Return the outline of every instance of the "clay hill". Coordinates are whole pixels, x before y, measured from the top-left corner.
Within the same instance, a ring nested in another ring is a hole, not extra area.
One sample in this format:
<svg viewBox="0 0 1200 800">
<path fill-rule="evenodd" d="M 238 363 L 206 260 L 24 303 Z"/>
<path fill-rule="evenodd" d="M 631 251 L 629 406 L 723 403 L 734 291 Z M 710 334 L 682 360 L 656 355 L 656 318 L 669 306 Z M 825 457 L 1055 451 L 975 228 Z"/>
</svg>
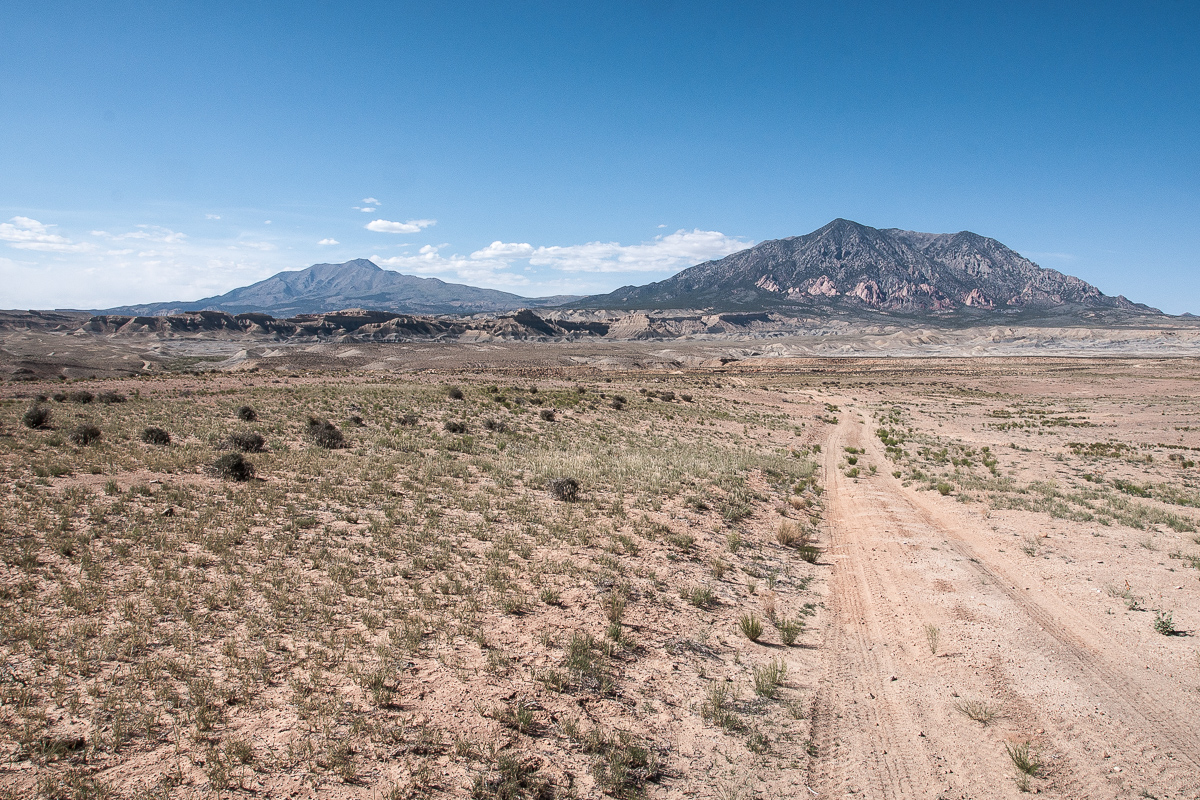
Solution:
<svg viewBox="0 0 1200 800">
<path fill-rule="evenodd" d="M 230 314 L 261 313 L 281 317 L 305 314 L 320 314 L 355 308 L 422 314 L 465 314 L 512 311 L 520 308 L 554 305 L 576 299 L 572 297 L 526 298 L 507 292 L 445 282 L 435 278 L 421 278 L 383 269 L 367 259 L 357 259 L 340 264 L 319 264 L 297 271 L 285 271 L 259 282 L 216 296 L 188 302 L 164 302 L 111 308 L 104 313 L 140 316 L 163 316 L 199 311 L 222 311 Z"/>
<path fill-rule="evenodd" d="M 626 286 L 608 294 L 588 297 L 574 305 L 579 307 L 621 309 L 673 309 L 704 308 L 719 310 L 778 308 L 782 306 L 873 311 L 914 315 L 961 310 L 1024 312 L 1107 310 L 1160 313 L 1120 296 L 1111 298 L 1083 280 L 1041 267 L 993 239 L 967 231 L 951 234 L 934 234 L 892 229 L 877 229 L 840 218 L 807 235 L 767 241 L 724 258 L 688 268 L 670 278 L 643 286 Z"/>
</svg>

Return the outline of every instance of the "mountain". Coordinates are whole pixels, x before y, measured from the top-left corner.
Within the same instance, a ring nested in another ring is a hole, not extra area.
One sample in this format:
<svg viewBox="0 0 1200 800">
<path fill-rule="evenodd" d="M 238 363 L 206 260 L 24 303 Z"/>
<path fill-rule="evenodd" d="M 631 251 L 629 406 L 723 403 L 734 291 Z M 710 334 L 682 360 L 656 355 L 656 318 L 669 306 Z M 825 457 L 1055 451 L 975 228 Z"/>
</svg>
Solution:
<svg viewBox="0 0 1200 800">
<path fill-rule="evenodd" d="M 357 259 L 341 264 L 317 264 L 301 270 L 281 272 L 262 281 L 216 296 L 190 302 L 166 302 L 127 306 L 106 310 L 110 314 L 130 314 L 138 316 L 161 316 L 194 311 L 223 311 L 232 314 L 252 312 L 284 317 L 300 314 L 319 314 L 355 308 L 422 314 L 466 314 L 509 311 L 521 308 L 554 305 L 576 299 L 571 296 L 525 298 L 511 293 L 445 282 L 435 278 L 420 278 L 382 269 L 368 259 Z"/>
<path fill-rule="evenodd" d="M 1119 296 L 1111 298 L 1083 280 L 1041 267 L 997 241 L 967 231 L 951 234 L 933 234 L 893 229 L 876 229 L 841 218 L 807 235 L 767 241 L 724 258 L 690 267 L 667 279 L 643 286 L 625 286 L 609 294 L 592 296 L 571 304 L 575 307 L 623 309 L 707 308 L 716 310 L 803 307 L 914 314 L 972 309 L 976 311 L 1077 311 L 1107 309 L 1146 313 L 1162 313 Z"/>
</svg>

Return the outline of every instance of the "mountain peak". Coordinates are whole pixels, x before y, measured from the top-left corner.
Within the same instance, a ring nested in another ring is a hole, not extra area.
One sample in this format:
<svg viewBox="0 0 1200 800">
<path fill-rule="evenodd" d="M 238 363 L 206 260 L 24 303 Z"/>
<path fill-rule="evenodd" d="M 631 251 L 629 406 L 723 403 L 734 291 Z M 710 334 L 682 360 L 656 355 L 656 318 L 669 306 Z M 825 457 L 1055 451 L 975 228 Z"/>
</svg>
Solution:
<svg viewBox="0 0 1200 800">
<path fill-rule="evenodd" d="M 910 314 L 951 312 L 962 309 L 1023 311 L 1059 308 L 1114 308 L 1155 311 L 1118 297 L 1109 297 L 1082 280 L 1037 265 L 997 241 L 969 231 L 945 235 L 895 229 L 878 229 L 839 217 L 809 234 L 764 242 L 724 258 L 691 267 L 666 280 L 587 299 L 583 304 L 594 307 L 653 308 L 735 308 L 800 306 Z"/>
</svg>

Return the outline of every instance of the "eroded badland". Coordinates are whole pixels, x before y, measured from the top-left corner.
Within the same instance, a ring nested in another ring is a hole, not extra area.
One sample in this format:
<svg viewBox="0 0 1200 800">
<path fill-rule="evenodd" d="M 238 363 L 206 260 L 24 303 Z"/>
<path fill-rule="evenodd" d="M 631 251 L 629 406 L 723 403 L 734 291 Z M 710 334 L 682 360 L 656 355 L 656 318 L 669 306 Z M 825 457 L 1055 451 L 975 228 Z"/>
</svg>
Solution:
<svg viewBox="0 0 1200 800">
<path fill-rule="evenodd" d="M 36 379 L 0 385 L 0 532 L 0 796 L 5 797 L 913 797 L 1200 797 L 1200 412 L 1196 400 L 1200 361 L 1189 359 L 759 359 L 684 368 L 560 357 L 493 359 L 465 346 L 430 347 L 403 369 L 325 358 L 203 373 L 174 371 L 133 378 Z"/>
</svg>

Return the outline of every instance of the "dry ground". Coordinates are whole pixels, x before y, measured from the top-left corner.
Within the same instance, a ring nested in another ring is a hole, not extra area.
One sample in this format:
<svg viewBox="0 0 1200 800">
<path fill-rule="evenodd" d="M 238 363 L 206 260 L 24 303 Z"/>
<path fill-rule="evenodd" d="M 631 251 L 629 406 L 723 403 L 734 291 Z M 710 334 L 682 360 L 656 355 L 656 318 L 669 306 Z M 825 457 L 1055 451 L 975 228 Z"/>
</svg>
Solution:
<svg viewBox="0 0 1200 800">
<path fill-rule="evenodd" d="M 267 371 L 6 385 L 0 413 L 2 563 L 0 581 L 0 796 L 91 797 L 751 797 L 765 795 L 840 797 L 1200 797 L 1200 541 L 1200 429 L 1194 360 L 758 360 L 718 370 L 629 370 L 521 365 L 418 372 Z M 252 481 L 224 479 L 212 470 L 237 433 L 263 436 Z M 308 417 L 331 421 L 345 436 L 344 448 L 321 448 Z M 42 393 L 50 427 L 30 430 L 21 418 Z M 556 497 L 547 487 L 562 477 L 578 480 L 578 497 Z M 75 444 L 70 434 L 87 422 L 101 430 L 98 442 Z M 170 432 L 167 447 L 140 440 L 147 425 Z"/>
</svg>

